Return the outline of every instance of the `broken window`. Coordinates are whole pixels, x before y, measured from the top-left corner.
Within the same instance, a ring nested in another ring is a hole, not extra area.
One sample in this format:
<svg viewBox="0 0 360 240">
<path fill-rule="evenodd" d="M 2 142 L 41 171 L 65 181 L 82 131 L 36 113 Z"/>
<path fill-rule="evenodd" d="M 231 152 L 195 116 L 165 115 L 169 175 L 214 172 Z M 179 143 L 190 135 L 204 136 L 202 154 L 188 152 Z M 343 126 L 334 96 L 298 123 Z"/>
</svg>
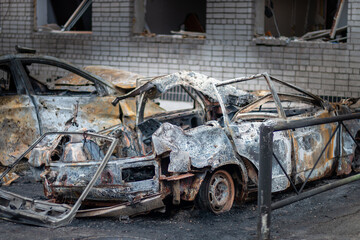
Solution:
<svg viewBox="0 0 360 240">
<path fill-rule="evenodd" d="M 43 95 L 58 95 L 89 94 L 97 92 L 94 83 L 74 73 L 62 68 L 50 65 L 45 64 L 33 63 L 28 63 L 24 65 L 25 70 L 27 73 L 31 84 L 36 94 Z"/>
<path fill-rule="evenodd" d="M 166 0 L 135 0 L 134 33 L 173 34 L 181 34 L 193 36 L 190 32 L 205 33 L 206 25 L 206 0 L 174 0 L 170 1 Z"/>
<path fill-rule="evenodd" d="M 256 10 L 256 34 L 258 35 L 270 37 L 283 37 L 300 38 L 304 40 L 314 40 L 319 39 L 325 41 L 346 41 L 347 20 L 348 12 L 348 0 L 260 0 L 257 4 L 265 6 Z"/>
<path fill-rule="evenodd" d="M 177 86 L 170 89 L 161 95 L 160 98 L 154 100 L 159 103 L 160 107 L 168 111 L 186 110 L 195 108 L 194 107 L 194 99 L 190 96 L 188 92 L 194 91 L 193 90 L 187 87 Z"/>
<path fill-rule="evenodd" d="M 92 0 L 64 0 L 60 1 L 56 0 L 37 0 L 35 2 L 36 22 L 37 30 L 42 31 L 91 31 L 92 27 L 92 5 L 91 7 Z"/>
<path fill-rule="evenodd" d="M 181 128 L 186 129 L 193 128 L 202 124 L 203 124 L 203 113 L 200 107 L 198 102 L 199 98 L 196 92 L 191 88 L 187 86 L 179 86 L 181 85 L 171 88 L 162 94 L 159 98 L 154 99 L 165 112 L 147 115 L 145 117 L 149 119 L 149 117 L 156 119 L 159 122 L 168 122 L 174 125 L 180 126 Z M 145 112 L 151 112 L 152 105 L 150 101 L 147 101 L 145 107 Z"/>
<path fill-rule="evenodd" d="M 7 65 L 0 65 L 0 95 L 12 95 L 17 93 L 16 87 L 15 85 L 14 78 L 13 78 L 9 68 Z"/>
</svg>

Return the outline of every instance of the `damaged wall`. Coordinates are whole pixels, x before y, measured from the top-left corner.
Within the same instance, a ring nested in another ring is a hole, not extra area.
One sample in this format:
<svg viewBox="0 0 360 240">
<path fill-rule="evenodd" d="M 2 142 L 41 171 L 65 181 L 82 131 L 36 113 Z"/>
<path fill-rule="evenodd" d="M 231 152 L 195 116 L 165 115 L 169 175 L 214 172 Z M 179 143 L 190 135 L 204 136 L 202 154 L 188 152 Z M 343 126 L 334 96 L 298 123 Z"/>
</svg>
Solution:
<svg viewBox="0 0 360 240">
<path fill-rule="evenodd" d="M 323 42 L 290 42 L 284 46 L 277 46 L 276 41 L 270 45 L 256 45 L 253 39 L 255 19 L 255 0 L 208 0 L 206 4 L 206 39 L 202 39 L 134 36 L 132 32 L 134 11 L 134 1 L 126 0 L 94 0 L 92 8 L 92 34 L 75 34 L 34 32 L 34 0 L 1 0 L 0 5 L 0 54 L 13 53 L 15 44 L 36 48 L 39 53 L 56 56 L 80 65 L 100 64 L 118 67 L 144 75 L 154 75 L 170 73 L 183 69 L 197 71 L 219 79 L 224 79 L 253 74 L 266 71 L 278 78 L 288 81 L 319 95 L 331 96 L 360 97 L 359 71 L 360 55 L 360 3 L 355 0 L 349 0 L 348 25 L 348 42 L 344 44 L 335 44 Z"/>
</svg>

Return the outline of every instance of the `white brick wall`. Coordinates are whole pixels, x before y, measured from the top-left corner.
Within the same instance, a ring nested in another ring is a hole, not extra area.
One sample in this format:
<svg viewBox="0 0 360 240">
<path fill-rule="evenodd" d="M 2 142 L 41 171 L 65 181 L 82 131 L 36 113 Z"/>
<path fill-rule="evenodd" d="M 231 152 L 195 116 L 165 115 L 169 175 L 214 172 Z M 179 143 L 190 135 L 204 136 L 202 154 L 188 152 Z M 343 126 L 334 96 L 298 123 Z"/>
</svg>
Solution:
<svg viewBox="0 0 360 240">
<path fill-rule="evenodd" d="M 198 71 L 219 79 L 225 79 L 258 73 L 266 71 L 275 76 L 305 88 L 319 95 L 334 95 L 350 97 L 360 97 L 360 75 L 359 71 L 360 57 L 360 3 L 356 0 L 349 0 L 348 35 L 350 37 L 347 44 L 316 43 L 312 42 L 291 42 L 285 46 L 272 46 L 256 45 L 253 40 L 254 18 L 254 0 L 207 0 L 207 6 L 206 39 L 176 39 L 160 37 L 141 37 L 132 35 L 133 0 L 93 0 L 93 33 L 89 35 L 49 34 L 34 32 L 34 23 L 33 0 L 0 0 L 0 25 L 2 29 L 0 35 L 0 54 L 14 53 L 14 45 L 19 44 L 38 49 L 38 53 L 56 56 L 80 65 L 100 64 L 113 66 L 145 75 L 153 75 L 170 73 L 180 70 L 191 70 Z M 10 3 L 10 8 L 7 12 Z"/>
</svg>

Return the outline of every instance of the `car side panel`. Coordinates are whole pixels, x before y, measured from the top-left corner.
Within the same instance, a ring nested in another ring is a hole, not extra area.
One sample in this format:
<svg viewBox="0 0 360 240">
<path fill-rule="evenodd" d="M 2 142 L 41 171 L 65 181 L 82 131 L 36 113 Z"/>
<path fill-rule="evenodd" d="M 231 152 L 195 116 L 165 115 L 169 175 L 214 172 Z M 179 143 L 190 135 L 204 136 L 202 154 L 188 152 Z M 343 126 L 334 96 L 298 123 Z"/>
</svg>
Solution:
<svg viewBox="0 0 360 240">
<path fill-rule="evenodd" d="M 138 158 L 136 163 L 126 163 L 124 159 L 118 159 L 109 161 L 100 178 L 97 179 L 94 186 L 90 191 L 85 201 L 99 201 L 104 203 L 109 202 L 124 202 L 129 201 L 136 196 L 140 197 L 150 196 L 159 192 L 159 165 L 155 161 L 146 159 L 142 160 Z M 50 165 L 51 172 L 50 172 L 44 176 L 49 180 L 44 183 L 46 195 L 53 197 L 57 197 L 64 196 L 68 199 L 77 199 L 93 176 L 98 166 L 98 161 L 89 161 L 87 162 L 51 162 Z M 125 172 L 131 170 L 135 171 L 146 167 L 153 167 L 154 171 L 151 173 L 154 175 L 143 179 L 130 180 L 126 180 Z M 50 181 L 51 176 L 57 176 Z"/>
<path fill-rule="evenodd" d="M 334 165 L 336 162 L 336 155 L 338 138 L 338 134 L 335 135 L 322 155 L 320 154 L 338 125 L 336 123 L 328 123 L 330 124 L 325 124 L 306 127 L 293 131 L 293 136 L 295 164 L 295 182 L 298 183 L 304 182 L 309 175 L 318 158 L 321 157 L 313 172 L 310 176 L 308 180 L 315 180 L 331 174 L 334 169 Z M 315 118 L 323 118 L 335 116 L 334 112 L 330 112 L 326 110 L 322 110 L 314 115 Z"/>
<path fill-rule="evenodd" d="M 259 169 L 259 155 L 260 147 L 259 143 L 260 139 L 260 127 L 263 122 L 242 122 L 242 123 L 230 125 L 235 137 L 234 141 L 235 143 L 237 152 L 243 157 L 244 157 L 253 163 L 256 168 Z M 274 154 L 280 162 L 288 174 L 290 174 L 292 168 L 291 155 L 292 149 L 291 138 L 287 130 L 282 132 L 275 132 L 273 138 L 273 146 Z M 273 156 L 272 169 L 272 191 L 275 192 L 283 190 L 290 186 L 290 184 L 286 176 L 282 171 L 280 167 L 277 163 L 275 158 Z"/>
<path fill-rule="evenodd" d="M 12 163 L 12 160 L 19 155 L 23 153 L 40 134 L 35 109 L 29 96 L 25 95 L 11 95 L 9 96 L 0 96 L 0 160 L 1 164 L 6 166 Z"/>
<path fill-rule="evenodd" d="M 119 106 L 113 107 L 111 103 L 114 97 L 83 96 L 42 96 L 36 95 L 34 98 L 39 110 L 39 115 L 42 127 L 44 132 L 53 131 L 55 130 L 60 131 L 65 130 L 65 125 L 71 118 L 75 116 L 78 127 L 72 130 L 85 128 L 97 131 L 105 129 L 120 123 L 119 116 Z"/>
</svg>

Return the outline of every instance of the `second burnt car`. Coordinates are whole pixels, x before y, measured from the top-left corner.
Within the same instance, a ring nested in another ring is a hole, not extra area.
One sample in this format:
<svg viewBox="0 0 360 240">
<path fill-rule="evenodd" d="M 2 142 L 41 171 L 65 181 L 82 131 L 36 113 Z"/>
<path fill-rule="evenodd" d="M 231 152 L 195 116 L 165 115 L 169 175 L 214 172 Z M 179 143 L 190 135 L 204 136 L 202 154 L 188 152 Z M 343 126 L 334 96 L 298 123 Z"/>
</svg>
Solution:
<svg viewBox="0 0 360 240">
<path fill-rule="evenodd" d="M 29 161 L 32 166 L 42 167 L 42 176 L 46 197 L 58 203 L 78 203 L 81 194 L 84 207 L 77 212 L 77 217 L 133 215 L 163 208 L 166 201 L 176 205 L 183 201 L 195 201 L 200 208 L 209 210 L 215 213 L 221 213 L 230 209 L 235 201 L 239 203 L 244 201 L 249 192 L 256 191 L 258 182 L 259 156 L 259 134 L 261 125 L 301 119 L 322 118 L 351 113 L 350 108 L 345 104 L 332 104 L 307 91 L 272 77 L 265 73 L 249 77 L 229 80 L 222 82 L 198 73 L 184 71 L 148 79 L 144 84 L 125 95 L 116 99 L 113 103 L 137 96 L 138 102 L 135 129 L 123 125 L 115 128 L 106 136 L 119 141 L 116 148 L 85 133 L 76 135 L 61 133 L 56 141 L 48 144 L 47 148 L 35 148 Z M 311 181 L 335 174 L 342 175 L 358 169 L 359 163 L 356 154 L 356 145 L 349 134 L 344 131 L 332 138 L 333 133 L 337 127 L 337 122 L 274 133 L 274 152 L 285 171 L 296 184 L 304 182 L 307 177 Z M 174 88 L 176 94 L 183 92 L 190 104 L 183 104 L 181 109 L 172 109 L 180 104 L 167 104 L 168 111 L 144 117 L 148 102 L 159 98 L 160 106 L 170 98 L 167 94 Z M 287 189 L 290 185 L 290 181 L 273 160 L 272 191 L 277 192 Z M 358 135 L 360 126 L 357 120 L 343 122 L 353 137 Z M 311 170 L 318 156 L 320 160 L 313 172 Z M 329 144 L 324 153 L 320 154 L 324 146 L 329 140 Z M 81 193 L 86 191 L 86 199 Z"/>
<path fill-rule="evenodd" d="M 122 95 L 136 87 L 136 79 L 142 76 L 107 66 L 88 66 L 82 69 L 61 59 L 49 56 L 39 55 L 32 49 L 17 47 L 19 53 L 0 56 L 0 162 L 0 166 L 7 166 L 12 163 L 19 154 L 28 148 L 31 143 L 42 134 L 49 131 L 69 129 L 69 125 L 77 123 L 79 128 L 89 128 L 99 131 L 120 123 L 119 119 L 121 114 L 134 119 L 135 115 L 135 102 L 132 98 L 122 104 L 122 113 L 110 104 L 114 97 Z M 154 112 L 162 111 L 155 106 Z"/>
</svg>

